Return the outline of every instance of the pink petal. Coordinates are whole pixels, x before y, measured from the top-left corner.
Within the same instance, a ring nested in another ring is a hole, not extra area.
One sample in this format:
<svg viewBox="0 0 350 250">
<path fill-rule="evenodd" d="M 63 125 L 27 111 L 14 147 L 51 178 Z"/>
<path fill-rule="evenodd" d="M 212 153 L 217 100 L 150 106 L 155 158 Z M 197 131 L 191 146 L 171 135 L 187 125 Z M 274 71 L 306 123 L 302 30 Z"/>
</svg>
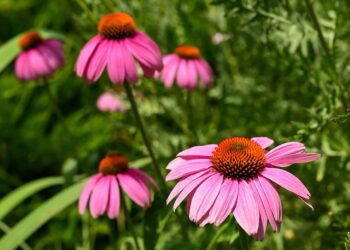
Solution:
<svg viewBox="0 0 350 250">
<path fill-rule="evenodd" d="M 125 40 L 121 40 L 120 42 L 121 48 L 123 52 L 123 57 L 125 68 L 126 80 L 130 83 L 136 83 L 138 80 L 138 75 L 137 71 L 136 64 L 131 54 L 127 49 L 125 42 Z"/>
<path fill-rule="evenodd" d="M 215 202 L 209 212 L 208 224 L 209 223 L 213 223 L 217 226 L 219 226 L 227 217 L 231 212 L 237 200 L 238 190 L 238 184 L 237 180 L 226 178 L 224 178 L 223 184 L 222 184 L 220 192 L 217 196 L 217 198 Z"/>
<path fill-rule="evenodd" d="M 241 180 L 238 184 L 238 196 L 235 208 L 234 207 L 233 213 L 239 225 L 246 231 L 248 235 L 252 235 L 258 233 L 259 221 L 259 209 L 257 204 L 250 186 L 245 180 Z"/>
<path fill-rule="evenodd" d="M 29 64 L 31 68 L 32 72 L 36 73 L 35 74 L 34 79 L 30 79 L 32 80 L 35 80 L 40 77 L 45 76 L 50 76 L 53 72 L 45 59 L 40 53 L 37 49 L 38 48 L 34 48 L 28 51 L 28 56 Z"/>
<path fill-rule="evenodd" d="M 188 88 L 190 89 L 194 89 L 196 87 L 197 81 L 197 71 L 195 67 L 195 64 L 193 60 L 188 60 L 187 65 L 188 68 L 187 69 L 188 77 L 187 75 L 188 81 Z"/>
<path fill-rule="evenodd" d="M 196 188 L 203 182 L 208 178 L 213 175 L 216 174 L 218 174 L 213 171 L 208 171 L 203 175 L 196 179 L 192 182 L 187 185 L 182 191 L 179 195 L 174 204 L 173 208 L 174 212 L 175 210 L 186 197 L 187 196 Z"/>
<path fill-rule="evenodd" d="M 123 173 L 120 173 L 116 175 L 122 188 L 135 203 L 142 207 L 146 207 L 149 205 L 150 199 L 150 194 L 147 188 L 144 187 L 144 183 L 143 185 L 131 174 L 127 172 Z"/>
<path fill-rule="evenodd" d="M 186 186 L 199 177 L 207 173 L 203 171 L 198 173 L 190 175 L 180 180 L 175 186 L 172 190 L 168 197 L 166 202 L 167 204 L 167 205 L 183 190 Z"/>
<path fill-rule="evenodd" d="M 26 70 L 25 67 L 28 67 L 28 54 L 27 52 L 23 52 L 19 54 L 20 55 L 16 58 L 15 65 L 15 70 L 16 76 L 19 80 L 24 81 L 28 80 L 29 79 L 29 75 Z"/>
<path fill-rule="evenodd" d="M 223 181 L 223 177 L 221 174 L 217 173 L 204 181 L 198 187 L 194 193 L 193 199 L 192 200 L 190 209 L 189 218 L 193 221 L 198 222 L 209 210 L 213 204 L 216 199 L 221 187 Z"/>
<path fill-rule="evenodd" d="M 108 203 L 109 193 L 109 181 L 108 176 L 102 176 L 97 182 L 91 194 L 90 203 L 90 209 L 91 215 L 95 218 L 96 218 L 101 215 L 106 211 Z"/>
<path fill-rule="evenodd" d="M 140 62 L 141 63 L 139 63 L 141 67 L 145 77 L 151 78 L 154 77 L 155 73 L 155 70 L 152 68 L 150 68 Z"/>
<path fill-rule="evenodd" d="M 75 70 L 77 74 L 80 78 L 84 76 L 90 62 L 91 58 L 98 46 L 104 39 L 101 35 L 97 35 L 94 37 L 86 43 L 80 52 L 75 66 Z"/>
<path fill-rule="evenodd" d="M 279 224 L 282 222 L 282 206 L 280 198 L 277 192 L 270 182 L 269 180 L 264 177 L 259 175 L 258 177 L 258 181 L 259 181 L 261 186 L 269 200 L 269 203 L 273 212 L 275 219 Z"/>
<path fill-rule="evenodd" d="M 251 139 L 251 140 L 257 143 L 264 149 L 272 145 L 274 142 L 273 140 L 267 137 L 254 137 L 252 138 Z"/>
<path fill-rule="evenodd" d="M 266 157 L 268 162 L 272 161 L 276 158 L 278 158 L 283 155 L 287 155 L 291 154 L 302 153 L 305 151 L 305 147 L 304 144 L 297 142 L 289 142 L 280 145 L 267 152 Z"/>
<path fill-rule="evenodd" d="M 141 170 L 135 168 L 131 168 L 128 170 L 134 173 L 134 174 L 139 176 L 145 183 L 150 184 L 158 191 L 159 191 L 159 187 L 153 178 Z"/>
<path fill-rule="evenodd" d="M 109 183 L 110 181 L 109 188 L 109 194 L 108 213 L 108 217 L 111 219 L 118 217 L 120 210 L 120 192 L 118 184 L 116 178 L 116 176 L 112 175 L 110 176 L 109 177 Z"/>
<path fill-rule="evenodd" d="M 185 159 L 178 157 L 176 158 L 167 164 L 166 169 L 171 170 L 182 166 L 183 165 L 188 163 L 190 161 Z"/>
<path fill-rule="evenodd" d="M 278 157 L 279 156 L 277 156 L 272 159 L 267 159 L 267 162 L 272 165 L 274 166 L 283 167 L 290 166 L 291 164 L 300 163 L 305 163 L 313 161 L 318 159 L 321 155 L 317 153 L 297 153 L 295 154 L 283 154 Z"/>
<path fill-rule="evenodd" d="M 96 183 L 102 176 L 101 172 L 91 177 L 84 187 L 80 195 L 79 200 L 79 213 L 82 214 L 84 213 L 91 193 Z"/>
<path fill-rule="evenodd" d="M 107 66 L 108 73 L 109 77 L 113 84 L 123 84 L 125 77 L 125 73 L 124 54 L 128 52 L 126 51 L 122 52 L 122 49 L 120 41 L 114 40 L 110 40 L 109 43 L 109 54 Z"/>
<path fill-rule="evenodd" d="M 251 180 L 250 185 L 254 194 L 259 208 L 260 214 L 261 215 L 266 215 L 272 227 L 273 231 L 278 231 L 280 226 L 277 220 L 278 216 L 278 211 L 273 209 L 273 204 L 270 204 L 270 199 L 265 193 L 258 179 L 256 178 L 255 178 Z"/>
<path fill-rule="evenodd" d="M 109 45 L 110 41 L 106 39 L 103 39 L 96 48 L 94 52 L 90 57 L 89 62 L 87 66 L 84 74 L 84 78 L 88 81 L 90 82 L 94 82 L 100 78 L 107 64 L 108 58 L 110 58 L 109 49 Z"/>
<path fill-rule="evenodd" d="M 48 39 L 50 40 L 45 40 L 43 43 L 38 46 L 37 47 L 38 50 L 45 59 L 51 70 L 55 70 L 63 65 L 65 61 L 65 57 L 63 49 L 63 44 L 60 42 L 52 40 Z M 60 43 L 59 46 L 56 42 Z"/>
<path fill-rule="evenodd" d="M 307 200 L 309 200 L 310 196 L 311 196 L 309 192 L 302 182 L 296 177 L 290 173 L 284 170 L 275 168 L 265 168 L 261 173 L 261 175 L 271 180 L 277 184 L 295 194 L 300 198 L 308 205 Z"/>
<path fill-rule="evenodd" d="M 204 159 L 196 159 L 187 161 L 185 164 L 171 170 L 169 174 L 166 177 L 166 181 L 174 180 L 185 176 L 191 174 L 206 170 L 212 166 L 211 160 L 203 158 Z"/>
<path fill-rule="evenodd" d="M 171 87 L 173 85 L 180 61 L 180 59 L 176 56 L 174 56 L 174 59 L 173 59 L 166 64 L 165 65 L 162 72 L 162 80 L 164 81 L 164 85 L 167 87 Z"/>
<path fill-rule="evenodd" d="M 253 236 L 255 240 L 263 240 L 265 236 L 266 232 L 267 224 L 267 218 L 266 214 L 260 214 L 259 224 L 258 231 L 257 233 L 252 235 Z"/>
<path fill-rule="evenodd" d="M 213 75 L 211 68 L 207 62 L 201 59 L 196 59 L 194 62 L 195 65 L 197 70 L 198 74 L 202 81 L 205 86 L 209 86 L 212 82 L 212 73 Z"/>
<path fill-rule="evenodd" d="M 179 87 L 183 88 L 187 88 L 188 86 L 188 73 L 187 60 L 183 59 L 180 59 L 180 60 L 177 73 L 177 80 Z"/>
<path fill-rule="evenodd" d="M 213 151 L 217 148 L 217 144 L 210 144 L 206 145 L 200 146 L 195 146 L 185 150 L 177 154 L 177 157 L 187 158 L 188 157 L 201 157 L 210 158 L 212 155 Z"/>
</svg>

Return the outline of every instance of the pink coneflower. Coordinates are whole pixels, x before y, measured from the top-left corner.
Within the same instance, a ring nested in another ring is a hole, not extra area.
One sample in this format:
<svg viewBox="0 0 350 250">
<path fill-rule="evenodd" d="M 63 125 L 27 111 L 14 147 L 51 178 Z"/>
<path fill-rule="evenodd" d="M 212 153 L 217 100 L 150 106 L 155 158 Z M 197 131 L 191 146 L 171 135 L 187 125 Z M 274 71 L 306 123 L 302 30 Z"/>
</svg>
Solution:
<svg viewBox="0 0 350 250">
<path fill-rule="evenodd" d="M 117 111 L 124 112 L 126 109 L 124 104 L 119 98 L 116 94 L 109 92 L 103 92 L 98 98 L 96 105 L 99 110 L 103 112 L 113 112 Z"/>
<path fill-rule="evenodd" d="M 89 200 L 91 214 L 95 219 L 106 212 L 108 216 L 111 219 L 118 217 L 120 209 L 121 196 L 119 185 L 136 204 L 144 208 L 150 206 L 151 200 L 151 194 L 148 186 L 150 184 L 158 190 L 158 186 L 152 178 L 144 172 L 138 169 L 133 168 L 129 168 L 127 159 L 119 154 L 110 154 L 101 160 L 99 166 L 99 173 L 91 177 L 85 186 L 79 198 L 79 213 L 84 214 L 88 202 Z"/>
<path fill-rule="evenodd" d="M 162 69 L 161 53 L 156 43 L 145 34 L 136 29 L 135 21 L 127 14 L 123 13 L 112 13 L 102 17 L 98 25 L 98 30 L 99 34 L 94 37 L 84 46 L 79 55 L 75 68 L 77 75 L 84 78 L 88 82 L 94 82 L 100 78 L 106 66 L 111 81 L 115 84 L 122 84 L 125 80 L 130 83 L 135 83 L 139 80 L 136 65 L 134 58 L 138 61 L 146 77 L 152 77 L 155 71 Z"/>
<path fill-rule="evenodd" d="M 204 86 L 208 87 L 212 82 L 212 70 L 209 64 L 205 60 L 201 58 L 201 54 L 199 49 L 197 47 L 188 45 L 183 45 L 178 47 L 177 46 L 175 53 L 164 56 L 163 59 L 164 68 L 160 74 L 160 77 L 166 87 L 170 88 L 173 84 L 175 80 L 180 88 L 190 90 L 194 89 L 198 85 L 199 79 L 203 82 Z"/>
<path fill-rule="evenodd" d="M 25 33 L 20 39 L 19 42 L 19 46 L 21 47 L 22 51 L 16 59 L 15 64 L 15 70 L 16 76 L 19 80 L 23 81 L 27 81 L 36 80 L 42 77 L 48 77 L 52 75 L 54 71 L 63 65 L 65 61 L 65 57 L 64 53 L 63 44 L 60 40 L 54 39 L 44 39 L 35 31 Z"/>
<path fill-rule="evenodd" d="M 175 210 L 188 195 L 187 207 L 190 219 L 203 226 L 209 223 L 219 225 L 232 213 L 241 227 L 250 235 L 259 240 L 263 239 L 266 231 L 267 221 L 271 224 L 273 231 L 278 231 L 282 220 L 282 208 L 279 196 L 271 181 L 293 193 L 310 206 L 308 202 L 310 195 L 309 191 L 297 177 L 279 167 L 286 167 L 292 164 L 310 162 L 318 159 L 321 155 L 314 153 L 306 153 L 304 144 L 297 142 L 291 142 L 285 143 L 269 151 L 265 149 L 272 144 L 274 140 L 264 137 L 257 137 L 250 139 L 243 137 L 233 137 L 222 140 L 219 144 L 213 144 L 192 147 L 179 153 L 176 158 L 166 166 L 172 171 L 166 177 L 166 181 L 180 179 L 168 197 L 167 204 L 177 196 L 174 206 Z"/>
</svg>

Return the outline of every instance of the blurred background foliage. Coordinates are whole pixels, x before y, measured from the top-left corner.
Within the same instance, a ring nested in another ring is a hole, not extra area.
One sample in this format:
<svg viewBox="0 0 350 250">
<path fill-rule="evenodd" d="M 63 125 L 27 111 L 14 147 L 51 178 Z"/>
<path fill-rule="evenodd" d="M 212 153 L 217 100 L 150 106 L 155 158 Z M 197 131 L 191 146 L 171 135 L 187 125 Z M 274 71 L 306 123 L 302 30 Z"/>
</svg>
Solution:
<svg viewBox="0 0 350 250">
<path fill-rule="evenodd" d="M 350 61 L 350 2 L 338 0 L 313 1 L 309 0 L 216 0 L 212 1 L 150 0 L 145 1 L 93 0 L 0 0 L 0 51 L 11 38 L 25 31 L 35 29 L 54 32 L 64 40 L 67 57 L 66 65 L 49 81 L 57 100 L 50 98 L 43 83 L 20 83 L 15 79 L 13 63 L 6 65 L 0 57 L 0 97 L 0 198 L 29 181 L 49 176 L 64 176 L 49 188 L 32 195 L 2 219 L 0 230 L 7 231 L 30 212 L 76 180 L 96 172 L 99 159 L 112 149 L 124 153 L 131 161 L 140 160 L 138 164 L 151 174 L 147 154 L 135 125 L 131 112 L 107 114 L 98 111 L 95 104 L 98 95 L 112 87 L 105 75 L 97 84 L 88 86 L 74 74 L 74 64 L 81 47 L 95 34 L 98 20 L 103 14 L 116 11 L 127 12 L 135 18 L 138 28 L 144 31 L 157 42 L 164 54 L 173 52 L 176 46 L 183 43 L 197 45 L 215 71 L 215 82 L 211 88 L 195 90 L 193 94 L 193 111 L 188 109 L 184 92 L 176 87 L 165 89 L 161 83 L 148 79 L 142 79 L 135 89 L 139 93 L 137 101 L 165 175 L 165 166 L 179 151 L 191 145 L 214 143 L 225 137 L 240 135 L 248 137 L 263 136 L 274 138 L 275 145 L 291 140 L 303 141 L 312 152 L 322 152 L 323 157 L 315 163 L 290 167 L 290 171 L 296 174 L 310 190 L 315 211 L 311 211 L 292 195 L 280 189 L 284 213 L 281 233 L 276 234 L 268 233 L 264 241 L 253 243 L 252 249 L 342 249 L 349 247 L 350 203 L 350 160 L 350 113 L 349 109 Z M 116 225 L 105 218 L 93 220 L 86 216 L 81 221 L 76 204 L 66 209 L 28 238 L 22 249 L 133 249 L 130 236 L 126 231 L 122 215 Z M 153 208 L 145 212 L 131 204 L 137 235 L 145 240 L 147 248 L 168 249 L 204 249 L 217 230 L 213 225 L 200 229 L 191 224 L 190 243 L 183 241 L 176 220 L 158 195 Z M 231 249 L 237 236 L 232 220 L 219 238 L 217 249 Z M 62 121 L 54 111 L 54 101 L 65 117 Z M 192 133 L 187 123 L 190 116 L 196 133 Z M 126 101 L 122 88 L 114 88 Z M 110 234 L 111 225 L 119 230 Z M 155 229 L 163 232 L 155 237 Z M 213 40 L 215 34 L 222 41 Z"/>
</svg>

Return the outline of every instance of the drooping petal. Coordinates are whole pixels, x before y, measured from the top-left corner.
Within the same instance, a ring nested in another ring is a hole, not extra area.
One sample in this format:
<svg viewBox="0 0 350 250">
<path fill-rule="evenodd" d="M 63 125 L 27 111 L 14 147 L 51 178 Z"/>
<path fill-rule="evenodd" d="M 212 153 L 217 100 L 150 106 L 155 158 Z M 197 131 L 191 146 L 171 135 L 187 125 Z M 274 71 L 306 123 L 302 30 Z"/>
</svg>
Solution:
<svg viewBox="0 0 350 250">
<path fill-rule="evenodd" d="M 190 89 L 194 89 L 196 87 L 197 81 L 197 71 L 195 67 L 195 64 L 193 60 L 188 60 L 187 65 L 187 69 L 188 77 L 187 75 L 188 83 L 188 88 Z"/>
<path fill-rule="evenodd" d="M 193 181 L 186 186 L 179 195 L 176 200 L 174 204 L 173 208 L 174 212 L 175 210 L 186 197 L 195 189 L 204 181 L 211 176 L 215 174 L 217 174 L 213 171 L 208 171 L 203 175 Z"/>
<path fill-rule="evenodd" d="M 215 202 L 209 212 L 208 224 L 209 223 L 213 223 L 217 226 L 219 226 L 227 217 L 232 211 L 233 208 L 236 202 L 238 193 L 238 181 L 234 179 L 224 178 L 224 180 L 219 193 Z"/>
<path fill-rule="evenodd" d="M 175 186 L 172 190 L 168 197 L 166 202 L 167 204 L 168 205 L 183 189 L 189 184 L 193 181 L 206 173 L 206 172 L 203 171 L 201 172 L 187 176 L 187 177 L 181 179 Z"/>
<path fill-rule="evenodd" d="M 35 80 L 39 78 L 40 77 L 46 76 L 50 76 L 52 73 L 53 72 L 47 62 L 44 58 L 36 48 L 34 48 L 28 51 L 28 57 L 30 68 L 31 66 L 31 71 L 34 72 L 35 75 L 33 79 L 30 80 Z"/>
<path fill-rule="evenodd" d="M 265 154 L 268 162 L 272 161 L 276 158 L 278 158 L 282 156 L 283 155 L 287 155 L 291 154 L 302 153 L 305 151 L 305 147 L 303 143 L 297 142 L 289 142 L 280 145 L 274 148 Z"/>
<path fill-rule="evenodd" d="M 125 40 L 121 40 L 120 43 L 121 49 L 123 53 L 123 59 L 125 66 L 125 70 L 126 80 L 130 83 L 136 83 L 138 80 L 138 75 L 137 71 L 136 64 L 131 54 L 127 49 L 126 45 L 125 44 Z"/>
<path fill-rule="evenodd" d="M 109 194 L 108 213 L 108 217 L 111 219 L 118 217 L 120 210 L 120 191 L 116 178 L 116 176 L 112 175 L 109 177 L 110 186 L 109 184 L 110 191 L 109 189 Z"/>
<path fill-rule="evenodd" d="M 258 231 L 257 233 L 252 235 L 255 240 L 263 240 L 265 236 L 266 232 L 267 224 L 267 218 L 266 214 L 260 214 L 259 224 Z"/>
<path fill-rule="evenodd" d="M 28 53 L 24 51 L 16 58 L 15 65 L 15 70 L 16 76 L 19 80 L 24 81 L 28 80 L 30 77 L 28 71 L 24 68 L 28 67 Z"/>
<path fill-rule="evenodd" d="M 273 140 L 267 137 L 254 137 L 252 138 L 251 139 L 251 140 L 257 143 L 264 149 L 272 145 L 274 142 Z"/>
<path fill-rule="evenodd" d="M 95 218 L 96 218 L 101 215 L 106 211 L 108 203 L 109 193 L 109 181 L 108 176 L 102 176 L 97 182 L 91 194 L 90 203 L 90 209 L 91 215 Z"/>
<path fill-rule="evenodd" d="M 79 200 L 79 213 L 82 214 L 84 213 L 91 193 L 96 183 L 102 176 L 101 172 L 97 174 L 91 177 L 84 187 L 80 195 Z"/>
<path fill-rule="evenodd" d="M 65 58 L 63 48 L 63 44 L 60 42 L 56 41 L 52 39 L 48 39 L 38 46 L 37 47 L 38 50 L 45 59 L 51 70 L 54 70 L 60 67 L 64 64 L 65 60 Z M 60 44 L 58 46 L 57 42 L 58 43 Z"/>
<path fill-rule="evenodd" d="M 165 65 L 162 72 L 162 80 L 164 81 L 164 85 L 169 88 L 170 87 L 172 86 L 175 79 L 180 61 L 180 59 L 176 56 L 174 54 L 174 59 L 170 60 L 169 58 L 169 62 L 166 64 Z"/>
<path fill-rule="evenodd" d="M 212 82 L 212 71 L 210 67 L 207 62 L 201 59 L 197 59 L 193 61 L 196 67 L 198 74 L 202 81 L 205 86 L 208 87 Z"/>
<path fill-rule="evenodd" d="M 108 75 L 113 84 L 123 84 L 125 77 L 125 71 L 124 54 L 129 52 L 127 51 L 122 52 L 122 48 L 120 42 L 121 41 L 114 40 L 110 40 L 109 43 L 109 52 L 108 61 L 107 65 Z"/>
<path fill-rule="evenodd" d="M 311 206 L 307 201 L 309 200 L 310 196 L 311 196 L 309 192 L 302 182 L 296 177 L 292 174 L 284 170 L 276 168 L 265 168 L 261 173 L 261 175 L 271 180 L 280 186 L 295 194 L 303 200 L 307 205 Z"/>
<path fill-rule="evenodd" d="M 180 59 L 180 60 L 177 72 L 177 82 L 179 86 L 179 87 L 184 88 L 188 88 L 188 73 L 187 60 L 183 59 Z"/>
<path fill-rule="evenodd" d="M 218 145 L 216 144 L 209 144 L 207 145 L 199 146 L 195 146 L 185 150 L 177 154 L 177 157 L 187 158 L 188 157 L 201 157 L 210 158 L 213 152 Z"/>
<path fill-rule="evenodd" d="M 90 62 L 91 57 L 94 53 L 100 43 L 104 40 L 102 36 L 101 35 L 97 35 L 94 37 L 86 43 L 80 52 L 77 61 L 75 65 L 75 70 L 77 74 L 79 77 L 83 77 Z"/>
<path fill-rule="evenodd" d="M 150 199 L 150 194 L 148 189 L 144 187 L 144 183 L 143 186 L 134 176 L 127 172 L 123 172 L 125 173 L 121 173 L 117 174 L 117 177 L 122 188 L 135 203 L 142 207 L 146 207 L 149 205 Z"/>
<path fill-rule="evenodd" d="M 233 213 L 238 223 L 248 235 L 252 235 L 258 233 L 259 221 L 259 209 L 257 204 L 250 186 L 245 180 L 240 180 L 238 183 L 238 195 L 236 204 L 233 210 Z"/>
<path fill-rule="evenodd" d="M 94 52 L 90 57 L 89 62 L 87 66 L 84 74 L 84 78 L 88 81 L 90 82 L 94 82 L 100 78 L 107 64 L 108 58 L 110 58 L 109 51 L 109 45 L 110 41 L 106 39 L 105 39 L 100 42 L 98 46 Z"/>
<path fill-rule="evenodd" d="M 294 154 L 283 154 L 278 157 L 279 156 L 274 157 L 271 159 L 267 159 L 267 162 L 272 165 L 274 166 L 281 167 L 286 167 L 296 163 L 305 163 L 314 161 L 318 159 L 321 155 L 317 153 L 298 153 Z"/>
<path fill-rule="evenodd" d="M 223 177 L 221 174 L 217 173 L 210 177 L 204 181 L 198 187 L 194 193 L 190 209 L 189 218 L 193 221 L 198 222 L 209 210 L 213 204 L 217 196 L 220 191 L 221 185 L 222 185 Z"/>
<path fill-rule="evenodd" d="M 150 184 L 158 191 L 159 191 L 159 187 L 153 178 L 141 170 L 135 168 L 131 168 L 128 170 L 134 173 L 134 174 L 139 176 L 145 183 Z"/>
<path fill-rule="evenodd" d="M 184 162 L 186 163 L 176 168 L 171 170 L 166 177 L 166 181 L 174 180 L 185 176 L 189 174 L 191 174 L 199 172 L 206 170 L 212 166 L 211 160 L 209 159 L 204 158 L 200 159 L 201 158 L 197 159 L 191 160 Z"/>
</svg>

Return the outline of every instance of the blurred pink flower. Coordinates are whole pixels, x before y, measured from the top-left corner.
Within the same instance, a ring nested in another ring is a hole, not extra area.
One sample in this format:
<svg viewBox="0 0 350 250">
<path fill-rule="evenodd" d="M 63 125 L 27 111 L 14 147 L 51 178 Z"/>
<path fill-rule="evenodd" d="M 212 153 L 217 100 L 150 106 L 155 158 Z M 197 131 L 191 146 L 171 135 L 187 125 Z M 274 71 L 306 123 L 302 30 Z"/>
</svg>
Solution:
<svg viewBox="0 0 350 250">
<path fill-rule="evenodd" d="M 124 112 L 126 109 L 124 104 L 119 98 L 116 94 L 109 92 L 104 92 L 99 96 L 96 104 L 98 109 L 103 112 L 113 112 L 117 111 Z"/>
<path fill-rule="evenodd" d="M 54 71 L 63 65 L 65 61 L 65 57 L 64 53 L 63 44 L 60 40 L 54 39 L 44 39 L 35 31 L 25 33 L 20 39 L 19 44 L 22 50 L 16 59 L 15 64 L 15 70 L 16 76 L 19 80 L 23 81 L 27 81 L 36 80 L 42 77 L 48 77 L 52 75 Z"/>
<path fill-rule="evenodd" d="M 145 34 L 138 30 L 133 19 L 128 15 L 124 13 L 114 13 L 103 16 L 98 25 L 98 30 L 99 34 L 92 38 L 82 49 L 80 53 L 75 66 L 75 70 L 78 76 L 83 78 L 89 83 L 97 81 L 101 76 L 107 66 L 108 75 L 113 84 L 122 84 L 125 80 L 130 83 L 136 83 L 138 80 L 138 75 L 136 65 L 134 58 L 138 61 L 146 77 L 152 77 L 156 70 L 161 70 L 163 66 L 162 63 L 160 50 L 156 43 Z"/>
<path fill-rule="evenodd" d="M 131 199 L 138 205 L 145 208 L 151 205 L 151 194 L 148 186 L 151 185 L 158 190 L 158 186 L 152 178 L 144 172 L 138 169 L 133 168 L 129 168 L 127 159 L 119 154 L 110 154 L 101 160 L 99 166 L 99 173 L 91 177 L 83 189 L 79 199 L 79 213 L 84 214 L 89 201 L 91 215 L 96 218 L 107 212 L 108 217 L 111 219 L 118 217 L 120 209 L 120 205 L 121 201 L 120 196 L 120 190 L 119 185 Z"/>
<path fill-rule="evenodd" d="M 167 200 L 168 204 L 177 196 L 174 206 L 174 211 L 188 195 L 187 208 L 190 219 L 202 226 L 209 223 L 218 226 L 232 213 L 239 224 L 249 235 L 253 235 L 255 239 L 262 240 L 265 235 L 268 220 L 271 224 L 273 231 L 279 231 L 282 218 L 282 205 L 278 194 L 271 181 L 293 193 L 312 208 L 308 201 L 311 194 L 298 178 L 286 171 L 281 169 L 295 163 L 304 163 L 313 161 L 319 158 L 321 154 L 313 153 L 306 153 L 304 144 L 297 142 L 287 142 L 267 152 L 266 148 L 274 142 L 266 137 L 255 137 L 251 139 L 243 137 L 232 137 L 223 140 L 218 144 L 213 144 L 192 147 L 179 153 L 175 159 L 169 163 L 167 167 L 170 171 L 166 178 L 167 181 L 180 179 L 170 194 Z"/>
<path fill-rule="evenodd" d="M 165 55 L 163 58 L 164 69 L 155 77 L 160 77 L 166 87 L 170 88 L 173 84 L 176 78 L 177 83 L 180 88 L 185 89 L 191 90 L 195 88 L 198 84 L 199 78 L 207 88 L 212 82 L 212 78 L 213 74 L 210 66 L 205 60 L 201 58 L 200 50 L 196 46 L 183 45 L 176 48 L 176 50 L 174 54 Z"/>
<path fill-rule="evenodd" d="M 216 32 L 218 33 L 215 33 L 212 37 L 212 43 L 216 45 L 218 45 L 230 39 L 232 39 L 233 35 L 231 34 Z"/>
</svg>

